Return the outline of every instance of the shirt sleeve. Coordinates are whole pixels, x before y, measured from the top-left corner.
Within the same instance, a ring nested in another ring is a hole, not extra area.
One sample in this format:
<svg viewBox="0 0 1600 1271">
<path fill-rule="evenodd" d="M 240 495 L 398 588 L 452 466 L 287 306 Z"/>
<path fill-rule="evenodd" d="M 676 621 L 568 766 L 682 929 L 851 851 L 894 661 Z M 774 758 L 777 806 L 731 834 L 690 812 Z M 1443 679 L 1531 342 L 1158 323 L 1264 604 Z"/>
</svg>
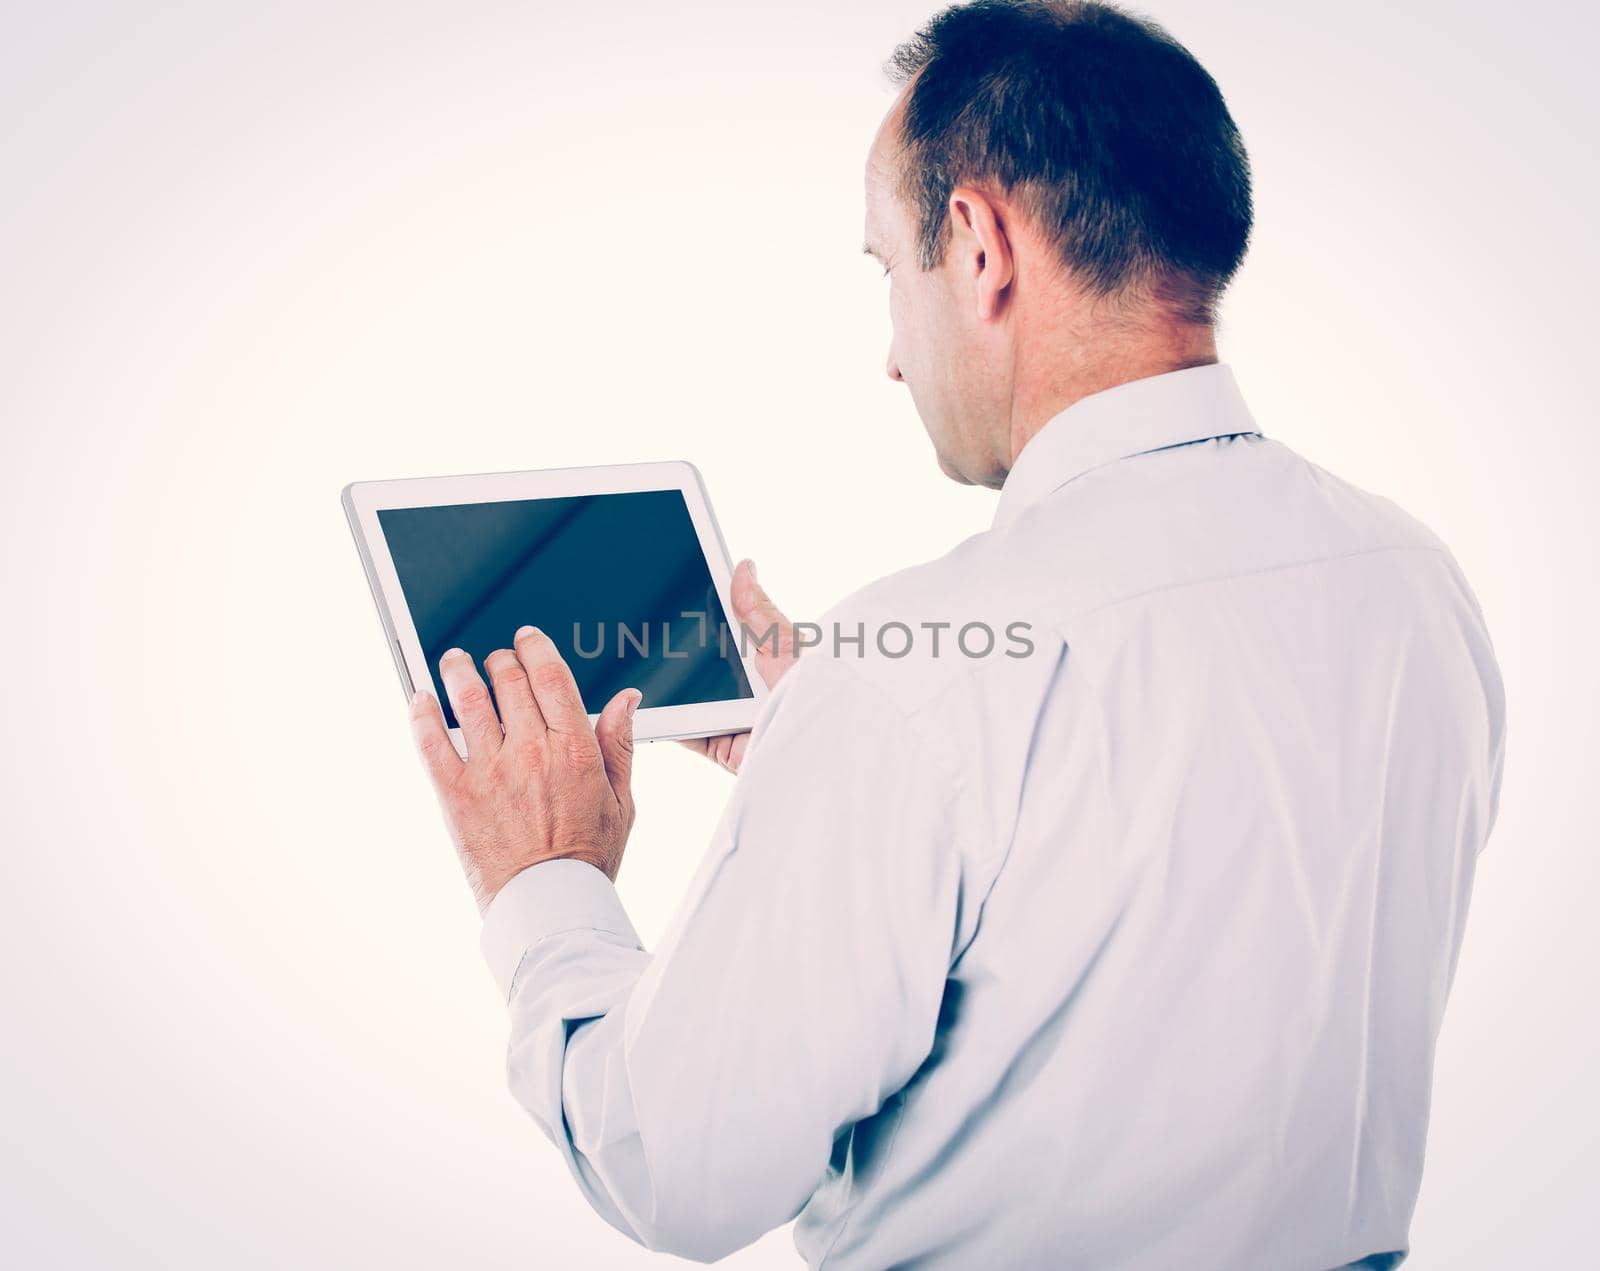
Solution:
<svg viewBox="0 0 1600 1271">
<path fill-rule="evenodd" d="M 512 1091 L 564 1155 L 584 1195 L 607 1221 L 646 1247 L 711 1262 L 794 1217 L 824 1177 L 836 1136 L 880 1106 L 911 1078 L 932 1047 L 946 978 L 956 949 L 964 883 L 955 805 L 960 788 L 927 729 L 918 730 L 888 698 L 839 662 L 821 657 L 796 664 L 770 700 L 711 846 L 655 955 L 644 952 L 609 880 L 583 861 L 552 861 L 524 870 L 490 904 L 483 947 L 511 1010 L 508 1074 Z"/>
</svg>

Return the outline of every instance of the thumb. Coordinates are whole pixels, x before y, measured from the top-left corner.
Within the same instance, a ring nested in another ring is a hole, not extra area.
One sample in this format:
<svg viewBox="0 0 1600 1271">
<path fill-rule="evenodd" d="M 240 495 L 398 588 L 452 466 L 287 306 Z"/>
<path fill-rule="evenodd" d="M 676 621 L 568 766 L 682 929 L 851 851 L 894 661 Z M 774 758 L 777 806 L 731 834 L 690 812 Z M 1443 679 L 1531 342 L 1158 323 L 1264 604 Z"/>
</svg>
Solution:
<svg viewBox="0 0 1600 1271">
<path fill-rule="evenodd" d="M 792 625 L 787 617 L 774 603 L 757 580 L 753 562 L 747 559 L 740 562 L 733 574 L 731 584 L 731 596 L 736 620 L 758 635 L 773 627 L 777 628 L 784 641 L 790 637 Z"/>
<path fill-rule="evenodd" d="M 615 796 L 631 821 L 633 813 L 631 790 L 631 772 L 634 750 L 633 715 L 643 695 L 637 688 L 622 689 L 602 710 L 596 724 L 596 734 L 607 778 Z"/>
<path fill-rule="evenodd" d="M 736 620 L 754 644 L 758 669 L 769 687 L 773 687 L 796 658 L 794 627 L 785 614 L 775 605 L 756 579 L 754 564 L 749 559 L 740 562 L 732 577 L 731 596 Z"/>
</svg>

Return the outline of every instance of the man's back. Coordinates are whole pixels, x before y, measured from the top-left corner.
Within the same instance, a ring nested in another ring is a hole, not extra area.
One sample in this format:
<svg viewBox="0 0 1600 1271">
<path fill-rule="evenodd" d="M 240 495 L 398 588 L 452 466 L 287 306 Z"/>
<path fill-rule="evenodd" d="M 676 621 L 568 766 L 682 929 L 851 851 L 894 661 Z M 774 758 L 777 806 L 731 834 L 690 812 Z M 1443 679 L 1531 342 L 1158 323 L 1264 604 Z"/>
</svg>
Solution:
<svg viewBox="0 0 1600 1271">
<path fill-rule="evenodd" d="M 1502 740 L 1501 687 L 1477 606 L 1443 545 L 1392 505 L 1335 479 L 1255 432 L 1225 367 L 1204 367 L 1126 385 L 1078 403 L 1033 439 L 1006 484 L 995 526 L 941 560 L 883 581 L 842 605 L 825 631 L 866 629 L 865 656 L 834 660 L 898 704 L 915 732 L 944 738 L 950 771 L 975 774 L 959 794 L 969 886 L 931 1052 L 905 1087 L 836 1144 L 828 1179 L 801 1216 L 796 1240 L 811 1264 L 844 1267 L 1327 1268 L 1403 1248 L 1422 1166 L 1434 1043 L 1460 940 L 1476 855 L 1492 822 Z M 1000 632 L 1022 620 L 1034 647 L 1027 657 L 966 657 L 953 642 L 959 625 L 977 620 Z M 873 630 L 949 620 L 940 654 L 883 655 Z"/>
<path fill-rule="evenodd" d="M 798 1214 L 795 1241 L 810 1265 L 878 1271 L 886 1266 L 1224 1270 L 1391 1266 L 1404 1248 L 1422 1162 L 1434 1042 L 1459 943 L 1476 856 L 1493 818 L 1502 743 L 1501 687 L 1476 605 L 1443 546 L 1393 506 L 1333 479 L 1257 433 L 1226 368 L 1211 365 L 1138 380 L 1079 400 L 1030 440 L 1006 481 L 993 530 L 847 600 L 767 699 L 716 837 L 663 939 L 646 952 L 605 873 L 580 859 L 534 863 L 506 883 L 487 911 L 483 947 L 511 1008 L 510 1083 L 604 1218 L 646 1246 L 712 1261 Z"/>
</svg>

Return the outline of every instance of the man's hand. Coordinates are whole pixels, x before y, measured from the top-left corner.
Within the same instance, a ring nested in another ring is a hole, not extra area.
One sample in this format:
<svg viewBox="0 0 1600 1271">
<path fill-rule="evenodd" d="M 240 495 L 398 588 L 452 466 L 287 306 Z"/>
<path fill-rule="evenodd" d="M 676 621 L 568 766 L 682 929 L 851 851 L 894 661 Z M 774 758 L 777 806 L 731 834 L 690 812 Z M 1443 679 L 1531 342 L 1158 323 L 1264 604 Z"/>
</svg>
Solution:
<svg viewBox="0 0 1600 1271">
<path fill-rule="evenodd" d="M 793 624 L 773 603 L 757 582 L 753 562 L 744 559 L 736 568 L 732 577 L 731 592 L 735 623 L 748 629 L 755 648 L 757 670 L 769 689 L 774 687 L 797 658 Z M 712 759 L 730 771 L 738 771 L 751 734 L 742 732 L 705 738 L 684 739 L 682 744 Z M 767 634 L 776 629 L 776 641 Z"/>
<path fill-rule="evenodd" d="M 437 700 L 424 690 L 413 697 L 410 716 L 418 747 L 437 793 L 480 912 L 512 877 L 530 865 L 559 857 L 586 860 L 615 881 L 635 812 L 629 786 L 633 751 L 632 716 L 641 696 L 637 689 L 622 690 L 606 705 L 592 729 L 573 676 L 548 637 L 533 627 L 524 627 L 516 633 L 515 650 L 495 650 L 484 661 L 494 688 L 494 701 L 467 653 L 451 649 L 440 661 L 440 675 L 466 742 L 469 757 L 463 762 L 451 741 Z"/>
</svg>

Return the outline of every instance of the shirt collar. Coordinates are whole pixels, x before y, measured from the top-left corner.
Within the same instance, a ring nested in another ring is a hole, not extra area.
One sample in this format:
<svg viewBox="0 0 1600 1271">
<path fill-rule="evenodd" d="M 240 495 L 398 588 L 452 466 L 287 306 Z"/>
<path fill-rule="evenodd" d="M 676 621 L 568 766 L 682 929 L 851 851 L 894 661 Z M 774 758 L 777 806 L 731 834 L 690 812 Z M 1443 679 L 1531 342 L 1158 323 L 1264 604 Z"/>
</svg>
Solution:
<svg viewBox="0 0 1600 1271">
<path fill-rule="evenodd" d="M 1258 433 L 1229 366 L 1218 362 L 1130 381 L 1082 398 L 1051 418 L 1024 446 L 1002 486 L 993 525 L 1005 525 L 1035 503 L 1086 472 L 1123 458 L 1218 437 Z"/>
</svg>

